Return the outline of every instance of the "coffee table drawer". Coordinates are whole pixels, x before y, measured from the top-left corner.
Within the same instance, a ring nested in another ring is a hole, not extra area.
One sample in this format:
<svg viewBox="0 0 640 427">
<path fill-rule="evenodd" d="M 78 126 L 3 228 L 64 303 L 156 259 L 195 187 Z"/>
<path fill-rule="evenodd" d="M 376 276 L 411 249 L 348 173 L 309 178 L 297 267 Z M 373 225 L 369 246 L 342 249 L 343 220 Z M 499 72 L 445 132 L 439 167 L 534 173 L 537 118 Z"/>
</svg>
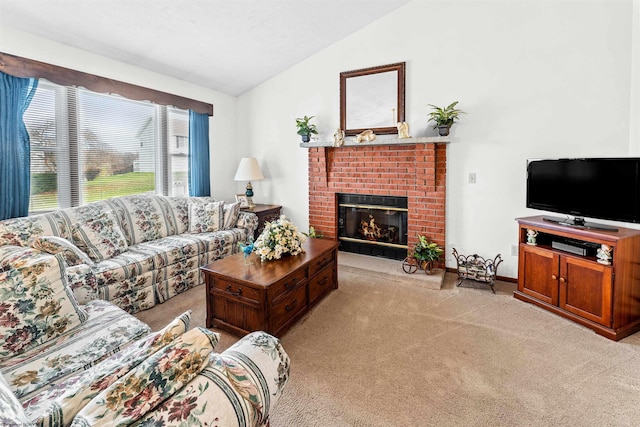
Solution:
<svg viewBox="0 0 640 427">
<path fill-rule="evenodd" d="M 310 269 L 309 276 L 312 277 L 325 267 L 334 262 L 335 262 L 336 250 L 332 250 L 323 254 L 323 255 L 314 260 L 310 264 Z"/>
<path fill-rule="evenodd" d="M 289 294 L 272 308 L 272 329 L 276 334 L 281 327 L 285 325 L 299 313 L 305 311 L 307 306 L 306 299 L 306 286 L 301 286 Z"/>
<path fill-rule="evenodd" d="M 334 272 L 333 265 L 329 265 L 323 270 L 310 280 L 309 285 L 309 303 L 310 305 L 314 303 L 323 296 L 331 290 L 334 286 Z"/>
<path fill-rule="evenodd" d="M 238 300 L 224 297 L 219 294 L 212 298 L 210 302 L 212 311 L 209 315 L 211 321 L 208 326 L 219 327 L 232 327 L 234 332 L 241 334 L 251 331 L 261 330 L 265 329 L 264 316 L 262 308 L 259 304 L 253 303 L 242 302 Z"/>
<path fill-rule="evenodd" d="M 307 278 L 307 269 L 303 268 L 298 270 L 269 286 L 268 290 L 269 296 L 269 301 L 274 305 L 278 303 L 280 299 L 284 297 L 286 293 L 292 291 L 305 282 Z"/>
<path fill-rule="evenodd" d="M 262 302 L 261 290 L 257 289 L 231 281 L 217 278 L 213 278 L 213 291 L 221 293 L 226 298 L 248 299 L 258 303 Z"/>
</svg>

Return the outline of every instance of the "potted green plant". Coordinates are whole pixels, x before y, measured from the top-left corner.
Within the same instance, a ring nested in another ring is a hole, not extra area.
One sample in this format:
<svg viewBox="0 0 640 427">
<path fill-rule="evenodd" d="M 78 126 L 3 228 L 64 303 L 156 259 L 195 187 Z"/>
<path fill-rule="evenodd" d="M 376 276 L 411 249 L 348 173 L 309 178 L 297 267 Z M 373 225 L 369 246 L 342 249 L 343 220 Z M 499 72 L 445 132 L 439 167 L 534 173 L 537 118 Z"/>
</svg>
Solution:
<svg viewBox="0 0 640 427">
<path fill-rule="evenodd" d="M 458 100 L 443 108 L 430 104 L 433 111 L 428 114 L 429 118 L 428 122 L 432 121 L 435 122 L 434 129 L 437 128 L 440 136 L 445 136 L 449 135 L 449 130 L 455 121 L 459 119 L 459 114 L 463 114 L 464 112 L 456 108 Z"/>
<path fill-rule="evenodd" d="M 320 233 L 312 226 L 310 226 L 309 229 L 309 233 L 302 233 L 304 234 L 308 237 L 313 238 L 323 238 L 324 236 Z"/>
<path fill-rule="evenodd" d="M 311 134 L 318 134 L 317 128 L 315 124 L 309 124 L 310 120 L 316 116 L 307 117 L 306 115 L 302 118 L 296 118 L 297 134 L 302 136 L 302 142 L 309 142 Z"/>
<path fill-rule="evenodd" d="M 418 241 L 415 245 L 413 255 L 415 259 L 419 262 L 421 268 L 423 268 L 428 275 L 436 264 L 440 257 L 445 252 L 437 243 L 428 241 L 426 237 L 418 234 Z"/>
</svg>

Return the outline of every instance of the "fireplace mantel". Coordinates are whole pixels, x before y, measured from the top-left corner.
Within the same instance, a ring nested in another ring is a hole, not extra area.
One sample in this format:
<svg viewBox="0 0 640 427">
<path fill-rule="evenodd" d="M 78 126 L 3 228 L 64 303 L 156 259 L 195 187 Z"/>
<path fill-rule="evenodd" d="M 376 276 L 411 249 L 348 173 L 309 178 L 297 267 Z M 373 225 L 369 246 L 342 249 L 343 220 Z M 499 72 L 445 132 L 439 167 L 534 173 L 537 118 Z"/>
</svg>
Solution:
<svg viewBox="0 0 640 427">
<path fill-rule="evenodd" d="M 396 145 L 434 144 L 446 144 L 450 142 L 449 136 L 422 137 L 398 138 L 396 135 L 377 135 L 375 140 L 371 141 L 358 143 L 355 137 L 346 137 L 343 147 L 375 146 Z M 333 141 L 316 141 L 318 142 L 300 143 L 300 147 L 305 148 L 332 147 L 334 146 Z"/>
</svg>

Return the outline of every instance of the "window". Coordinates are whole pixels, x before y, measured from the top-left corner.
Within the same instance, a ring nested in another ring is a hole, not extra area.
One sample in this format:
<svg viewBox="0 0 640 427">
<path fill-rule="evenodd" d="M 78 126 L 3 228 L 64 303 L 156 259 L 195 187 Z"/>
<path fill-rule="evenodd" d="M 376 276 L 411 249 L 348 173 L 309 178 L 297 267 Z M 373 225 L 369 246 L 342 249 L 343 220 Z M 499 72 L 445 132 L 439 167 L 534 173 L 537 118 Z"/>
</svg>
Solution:
<svg viewBox="0 0 640 427">
<path fill-rule="evenodd" d="M 188 195 L 187 181 L 188 133 L 188 111 L 141 101 L 134 101 L 115 95 L 105 95 L 82 89 L 57 85 L 41 79 L 36 93 L 24 117 L 31 140 L 31 187 L 30 212 L 42 212 L 79 205 L 118 196 L 142 193 L 153 193 L 171 195 Z"/>
</svg>

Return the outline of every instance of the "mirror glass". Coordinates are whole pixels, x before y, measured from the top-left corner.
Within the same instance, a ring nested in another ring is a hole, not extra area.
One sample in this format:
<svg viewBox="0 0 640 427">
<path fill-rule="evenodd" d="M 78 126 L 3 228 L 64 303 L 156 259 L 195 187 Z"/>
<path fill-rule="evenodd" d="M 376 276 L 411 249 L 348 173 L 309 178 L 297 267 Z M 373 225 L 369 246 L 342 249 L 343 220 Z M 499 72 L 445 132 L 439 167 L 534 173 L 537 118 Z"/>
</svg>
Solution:
<svg viewBox="0 0 640 427">
<path fill-rule="evenodd" d="M 405 62 L 401 63 L 345 72 L 340 74 L 341 104 L 341 129 L 345 130 L 345 135 L 355 135 L 371 128 L 376 134 L 392 134 L 397 133 L 397 123 L 405 120 L 404 99 Z"/>
</svg>

